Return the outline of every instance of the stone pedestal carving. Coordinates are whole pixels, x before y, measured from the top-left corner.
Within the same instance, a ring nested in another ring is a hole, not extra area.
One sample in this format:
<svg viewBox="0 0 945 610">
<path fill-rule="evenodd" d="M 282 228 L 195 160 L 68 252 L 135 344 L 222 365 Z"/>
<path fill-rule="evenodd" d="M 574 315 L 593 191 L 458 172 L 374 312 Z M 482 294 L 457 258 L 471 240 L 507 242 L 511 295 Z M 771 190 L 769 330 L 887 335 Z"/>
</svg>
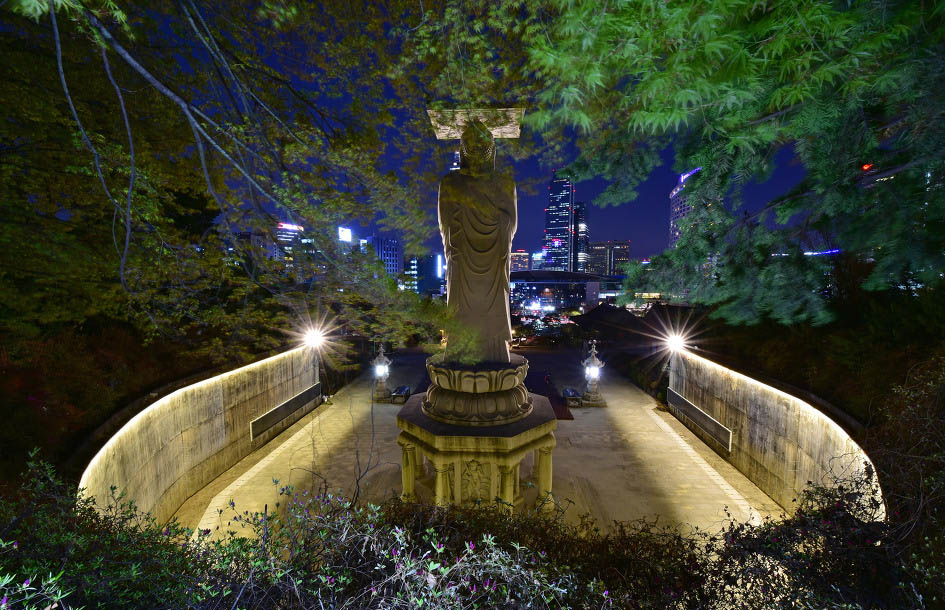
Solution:
<svg viewBox="0 0 945 610">
<path fill-rule="evenodd" d="M 422 405 L 423 412 L 435 420 L 446 423 L 469 426 L 492 426 L 515 422 L 527 416 L 532 410 L 531 398 L 523 383 L 528 369 L 527 359 L 517 354 L 511 354 L 509 365 L 495 364 L 484 364 L 465 366 L 454 364 L 444 364 L 442 354 L 429 358 L 426 364 L 431 382 Z"/>
<path fill-rule="evenodd" d="M 537 490 L 535 501 L 538 508 L 545 510 L 553 508 L 551 452 L 556 443 L 553 432 L 557 426 L 557 421 L 547 397 L 530 395 L 530 413 L 516 422 L 493 426 L 465 426 L 442 422 L 428 416 L 420 404 L 427 399 L 422 393 L 411 397 L 398 414 L 397 421 L 400 431 L 398 442 L 402 449 L 402 500 L 413 501 L 418 500 L 417 481 L 425 476 L 418 464 L 424 457 L 432 466 L 432 480 L 425 479 L 424 487 L 437 505 L 457 504 L 462 505 L 497 502 L 510 511 L 524 502 L 521 471 L 522 462 L 529 454 L 533 455 L 532 479 Z"/>
</svg>

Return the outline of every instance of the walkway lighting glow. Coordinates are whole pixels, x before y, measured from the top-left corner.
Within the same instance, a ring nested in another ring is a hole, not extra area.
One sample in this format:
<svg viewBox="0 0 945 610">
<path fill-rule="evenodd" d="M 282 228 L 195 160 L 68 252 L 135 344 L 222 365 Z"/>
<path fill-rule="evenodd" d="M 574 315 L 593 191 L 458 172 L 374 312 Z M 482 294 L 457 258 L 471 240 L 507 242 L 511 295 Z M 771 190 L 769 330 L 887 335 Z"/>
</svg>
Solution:
<svg viewBox="0 0 945 610">
<path fill-rule="evenodd" d="M 315 329 L 308 329 L 303 336 L 303 342 L 307 347 L 318 348 L 322 346 L 325 340 L 324 334 L 321 330 Z"/>
<path fill-rule="evenodd" d="M 588 380 L 594 380 L 599 379 L 600 375 L 600 366 L 586 366 L 585 369 L 585 375 Z"/>
</svg>

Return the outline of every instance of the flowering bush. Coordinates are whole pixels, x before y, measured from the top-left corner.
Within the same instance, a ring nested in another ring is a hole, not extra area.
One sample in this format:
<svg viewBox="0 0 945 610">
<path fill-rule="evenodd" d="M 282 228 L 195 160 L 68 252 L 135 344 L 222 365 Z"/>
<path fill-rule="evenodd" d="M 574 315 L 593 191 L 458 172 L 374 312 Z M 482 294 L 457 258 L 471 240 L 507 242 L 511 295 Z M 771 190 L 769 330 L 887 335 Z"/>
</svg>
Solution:
<svg viewBox="0 0 945 610">
<path fill-rule="evenodd" d="M 492 536 L 484 535 L 465 541 L 461 548 L 447 548 L 434 528 L 418 533 L 390 525 L 382 508 L 352 506 L 343 498 L 327 495 L 312 496 L 283 487 L 285 509 L 279 513 L 238 513 L 232 503 L 230 520 L 250 529 L 248 538 L 230 533 L 213 541 L 208 530 L 193 532 L 173 523 L 161 526 L 117 495 L 107 507 L 95 507 L 89 499 L 77 497 L 47 464 L 32 463 L 17 500 L 0 502 L 0 591 L 9 607 L 65 608 L 92 607 L 125 608 L 411 608 L 568 608 L 565 598 L 578 592 L 596 608 L 611 605 L 599 581 L 583 579 L 543 561 L 523 545 L 500 546 Z M 35 578 L 18 585 L 19 574 L 58 573 L 38 584 Z"/>
<path fill-rule="evenodd" d="M 473 608 L 785 608 L 922 608 L 924 602 L 914 590 L 889 541 L 889 526 L 875 518 L 879 505 L 869 500 L 862 483 L 852 480 L 831 488 L 810 487 L 793 516 L 759 525 L 733 523 L 720 533 L 686 531 L 649 522 L 617 523 L 612 533 L 603 533 L 588 518 L 571 525 L 558 514 L 507 514 L 497 507 L 438 507 L 392 501 L 380 506 L 355 506 L 342 497 L 284 489 L 278 512 L 240 512 L 234 502 L 220 517 L 250 534 L 240 537 L 222 522 L 223 537 L 213 540 L 208 530 L 193 532 L 172 523 L 162 526 L 117 495 L 107 507 L 97 507 L 59 480 L 49 465 L 32 463 L 16 500 L 0 502 L 0 596 L 9 608 L 339 608 L 463 610 Z"/>
</svg>

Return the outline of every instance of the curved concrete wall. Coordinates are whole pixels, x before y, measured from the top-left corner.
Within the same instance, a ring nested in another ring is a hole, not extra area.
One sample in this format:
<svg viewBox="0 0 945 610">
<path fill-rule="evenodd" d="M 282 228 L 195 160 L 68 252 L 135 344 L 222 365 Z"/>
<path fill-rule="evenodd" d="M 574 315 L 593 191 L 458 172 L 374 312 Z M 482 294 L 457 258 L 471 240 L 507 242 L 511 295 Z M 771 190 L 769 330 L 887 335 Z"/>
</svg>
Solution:
<svg viewBox="0 0 945 610">
<path fill-rule="evenodd" d="M 93 458 L 81 477 L 80 486 L 101 505 L 109 502 L 111 486 L 115 486 L 144 511 L 150 511 L 160 523 L 169 520 L 184 501 L 242 458 L 296 421 L 317 404 L 317 399 L 309 401 L 286 418 L 254 439 L 250 439 L 250 422 L 319 382 L 315 350 L 301 347 L 179 389 L 150 405 L 121 428 Z"/>
<path fill-rule="evenodd" d="M 867 463 L 872 465 L 864 451 L 839 425 L 807 402 L 687 351 L 677 351 L 671 358 L 669 383 L 670 403 L 671 412 L 787 511 L 793 511 L 792 502 L 810 482 L 828 484 L 836 477 L 862 471 Z M 879 485 L 874 473 L 874 490 L 881 496 Z M 726 431 L 730 431 L 730 447 L 725 446 Z"/>
</svg>

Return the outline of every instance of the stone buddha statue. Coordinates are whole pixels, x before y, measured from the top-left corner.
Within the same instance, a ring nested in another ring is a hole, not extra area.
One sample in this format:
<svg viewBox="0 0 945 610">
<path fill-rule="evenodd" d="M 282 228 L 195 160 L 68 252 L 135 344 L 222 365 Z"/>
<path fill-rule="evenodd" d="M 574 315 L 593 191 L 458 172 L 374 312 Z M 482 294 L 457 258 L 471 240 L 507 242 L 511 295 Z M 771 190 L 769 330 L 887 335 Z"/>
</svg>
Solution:
<svg viewBox="0 0 945 610">
<path fill-rule="evenodd" d="M 477 362 L 510 363 L 508 344 L 511 340 L 509 306 L 510 251 L 517 224 L 517 195 L 512 175 L 495 171 L 495 141 L 488 127 L 478 118 L 465 125 L 461 138 L 461 169 L 444 177 L 439 186 L 438 215 L 446 262 L 447 304 L 458 322 L 474 334 L 473 354 Z M 447 357 L 451 356 L 449 340 L 447 336 Z"/>
</svg>

